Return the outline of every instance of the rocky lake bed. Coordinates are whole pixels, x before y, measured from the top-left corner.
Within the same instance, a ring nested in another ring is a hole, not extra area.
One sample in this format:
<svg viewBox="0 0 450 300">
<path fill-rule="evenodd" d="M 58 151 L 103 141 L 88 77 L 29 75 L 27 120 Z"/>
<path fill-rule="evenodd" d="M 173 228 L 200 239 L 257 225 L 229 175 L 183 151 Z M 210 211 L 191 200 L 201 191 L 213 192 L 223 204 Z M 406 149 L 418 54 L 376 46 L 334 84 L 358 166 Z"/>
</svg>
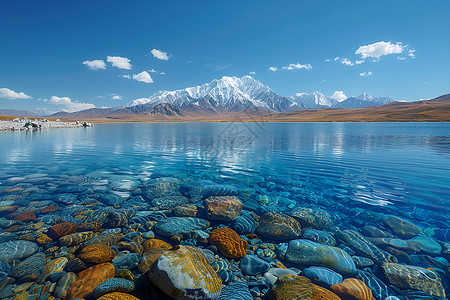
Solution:
<svg viewBox="0 0 450 300">
<path fill-rule="evenodd" d="M 3 172 L 0 177 L 0 299 L 223 299 L 351 299 L 370 300 L 445 299 L 449 291 L 450 228 L 449 216 L 423 210 L 384 208 L 370 210 L 366 207 L 345 202 L 330 202 L 298 197 L 295 185 L 290 184 L 288 178 L 254 177 L 219 178 L 208 174 L 185 174 L 154 175 L 144 178 L 118 170 L 116 174 L 103 177 L 100 171 L 85 176 L 38 174 L 17 176 Z"/>
</svg>

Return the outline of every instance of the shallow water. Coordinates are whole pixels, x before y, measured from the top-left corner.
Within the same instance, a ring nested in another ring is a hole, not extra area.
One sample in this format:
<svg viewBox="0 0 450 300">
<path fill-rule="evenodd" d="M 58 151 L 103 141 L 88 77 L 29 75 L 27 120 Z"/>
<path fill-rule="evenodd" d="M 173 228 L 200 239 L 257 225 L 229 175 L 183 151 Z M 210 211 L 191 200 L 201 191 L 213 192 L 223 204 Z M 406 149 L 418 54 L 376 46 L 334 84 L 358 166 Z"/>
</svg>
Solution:
<svg viewBox="0 0 450 300">
<path fill-rule="evenodd" d="M 348 203 L 370 209 L 401 209 L 400 213 L 420 216 L 423 210 L 439 213 L 450 211 L 450 124 L 446 123 L 191 123 L 165 124 L 100 124 L 93 128 L 48 130 L 31 133 L 13 132 L 0 133 L 0 180 L 42 173 L 47 176 L 62 175 L 78 175 L 118 181 L 117 175 L 125 175 L 143 180 L 157 174 L 191 176 L 231 182 L 247 182 L 250 186 L 261 178 L 270 183 L 268 190 L 272 192 L 296 189 L 287 198 L 297 201 L 307 201 L 326 206 L 330 202 Z"/>
<path fill-rule="evenodd" d="M 171 247 L 177 245 L 198 247 L 172 247 L 173 267 L 195 262 L 203 271 L 189 279 L 202 281 L 205 277 L 215 288 L 207 292 L 226 299 L 228 294 L 245 299 L 270 299 L 269 294 L 281 284 L 283 271 L 303 275 L 337 294 L 336 285 L 344 279 L 361 280 L 368 285 L 377 300 L 443 299 L 449 293 L 450 247 L 450 123 L 237 123 L 100 124 L 93 128 L 60 129 L 31 132 L 0 132 L 0 299 L 20 299 L 46 299 L 51 296 L 70 299 L 83 298 L 92 292 L 99 297 L 110 282 L 90 284 L 80 279 L 71 284 L 64 284 L 66 276 L 74 278 L 100 268 L 95 278 L 101 276 L 120 277 L 117 272 L 125 272 L 128 279 L 136 282 L 144 274 L 150 274 L 150 281 L 163 290 L 168 281 L 155 270 L 160 265 L 147 260 L 154 243 Z M 137 299 L 168 299 L 161 290 L 124 280 Z M 94 252 L 89 245 L 103 249 L 101 260 L 89 256 Z M 177 267 L 169 268 L 173 282 L 181 275 Z M 186 259 L 192 254 L 208 263 L 207 267 L 195 259 Z M 27 280 L 26 291 L 18 285 Z"/>
</svg>

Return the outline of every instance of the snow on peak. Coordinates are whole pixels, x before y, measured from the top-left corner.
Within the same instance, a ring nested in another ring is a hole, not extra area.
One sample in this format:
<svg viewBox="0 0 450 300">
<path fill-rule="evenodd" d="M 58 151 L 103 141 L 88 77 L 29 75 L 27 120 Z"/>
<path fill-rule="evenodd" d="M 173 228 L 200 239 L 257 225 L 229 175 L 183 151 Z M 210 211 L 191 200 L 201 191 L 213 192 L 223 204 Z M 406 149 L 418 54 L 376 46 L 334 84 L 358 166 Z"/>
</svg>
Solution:
<svg viewBox="0 0 450 300">
<path fill-rule="evenodd" d="M 357 97 L 356 98 L 363 101 L 371 101 L 375 99 L 376 98 L 364 92 L 362 94 Z"/>
<path fill-rule="evenodd" d="M 209 97 L 215 99 L 220 106 L 229 107 L 237 103 L 245 104 L 249 102 L 256 106 L 273 109 L 277 104 L 272 102 L 274 98 L 281 98 L 269 88 L 258 81 L 247 75 L 241 78 L 235 77 L 224 76 L 202 85 L 174 91 L 160 91 L 149 97 L 137 99 L 127 104 L 127 106 L 133 106 L 148 103 L 162 103 L 167 102 L 181 107 L 185 105 L 192 104 L 200 98 Z"/>
</svg>

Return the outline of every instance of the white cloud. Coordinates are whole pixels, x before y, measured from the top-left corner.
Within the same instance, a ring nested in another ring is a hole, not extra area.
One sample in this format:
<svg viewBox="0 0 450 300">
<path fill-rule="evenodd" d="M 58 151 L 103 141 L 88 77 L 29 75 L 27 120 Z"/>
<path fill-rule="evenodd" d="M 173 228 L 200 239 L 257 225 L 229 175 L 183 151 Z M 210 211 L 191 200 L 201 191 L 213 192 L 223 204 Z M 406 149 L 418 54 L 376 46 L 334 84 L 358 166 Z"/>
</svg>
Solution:
<svg viewBox="0 0 450 300">
<path fill-rule="evenodd" d="M 324 79 L 324 80 L 319 81 L 322 83 L 326 83 L 328 81 Z"/>
<path fill-rule="evenodd" d="M 357 60 L 356 59 L 355 64 L 361 64 L 365 61 L 363 60 Z"/>
<path fill-rule="evenodd" d="M 102 60 L 93 60 L 91 61 L 87 60 L 82 63 L 87 66 L 89 69 L 94 70 L 102 69 L 106 69 L 106 65 L 104 61 Z"/>
<path fill-rule="evenodd" d="M 158 73 L 161 75 L 167 75 L 165 74 L 167 73 L 163 72 Z"/>
<path fill-rule="evenodd" d="M 151 52 L 154 57 L 161 60 L 167 60 L 165 61 L 169 60 L 169 55 L 168 57 L 167 52 L 164 52 L 160 50 L 156 49 L 152 49 Z"/>
<path fill-rule="evenodd" d="M 312 67 L 310 64 L 304 65 L 303 65 L 299 63 L 293 64 L 295 63 L 292 63 L 285 67 L 282 67 L 283 70 L 290 70 L 301 69 L 305 69 L 309 70 L 313 68 Z"/>
<path fill-rule="evenodd" d="M 376 59 L 380 59 L 379 58 L 384 55 L 394 54 L 398 54 L 403 52 L 406 46 L 403 46 L 401 42 L 394 44 L 390 42 L 386 42 L 382 41 L 381 42 L 377 42 L 372 44 L 361 46 L 356 50 L 355 54 L 360 54 L 363 60 L 369 57 Z"/>
<path fill-rule="evenodd" d="M 132 66 L 130 63 L 130 59 L 126 58 L 127 57 L 111 56 L 107 56 L 107 62 L 109 62 L 113 64 L 111 65 L 120 69 L 125 69 L 130 70 Z"/>
<path fill-rule="evenodd" d="M 18 93 L 10 89 L 6 88 L 0 88 L 0 98 L 6 98 L 11 100 L 20 99 L 31 99 L 31 96 L 29 96 L 22 92 L 18 92 Z"/>
<path fill-rule="evenodd" d="M 257 73 L 253 71 L 250 71 L 249 74 L 254 75 Z"/>
<path fill-rule="evenodd" d="M 274 72 L 278 70 L 278 69 L 279 68 L 275 67 L 272 66 L 267 69 Z"/>
<path fill-rule="evenodd" d="M 74 112 L 87 109 L 94 108 L 95 108 L 95 105 L 89 103 L 85 103 L 73 102 L 72 101 L 69 97 L 62 97 L 52 96 L 49 102 L 58 105 L 64 106 L 64 107 L 63 111 L 70 112 Z"/>
<path fill-rule="evenodd" d="M 120 77 L 126 78 L 127 79 L 131 79 L 131 76 L 129 75 L 121 75 Z"/>
<path fill-rule="evenodd" d="M 148 69 L 148 72 L 152 73 L 156 73 L 158 72 L 154 69 L 150 69 L 149 71 Z"/>
<path fill-rule="evenodd" d="M 331 59 L 325 59 L 326 62 L 331 62 Z"/>
<path fill-rule="evenodd" d="M 334 61 L 338 61 L 339 59 L 339 57 L 335 57 L 334 60 Z"/>
<path fill-rule="evenodd" d="M 138 74 L 133 74 L 133 79 L 135 79 L 135 80 L 147 83 L 152 83 L 154 82 L 152 78 L 148 72 L 146 71 L 144 71 Z"/>
<path fill-rule="evenodd" d="M 344 93 L 343 91 L 335 91 L 331 97 L 330 98 L 334 99 L 340 102 L 346 99 L 347 99 L 347 97 Z"/>
<path fill-rule="evenodd" d="M 369 77 L 373 75 L 374 74 L 370 71 L 368 72 L 366 72 L 360 73 L 360 77 Z"/>
<path fill-rule="evenodd" d="M 113 100 L 122 100 L 122 96 L 120 95 L 118 95 L 113 93 L 108 95 L 111 96 Z"/>
<path fill-rule="evenodd" d="M 408 52 L 408 56 L 414 59 L 415 59 L 415 54 L 413 54 L 417 51 L 413 49 L 410 49 Z"/>
<path fill-rule="evenodd" d="M 341 63 L 349 66 L 353 66 L 355 64 L 352 62 L 347 58 L 343 58 L 341 61 Z"/>
<path fill-rule="evenodd" d="M 397 59 L 402 61 L 407 59 L 405 58 L 407 57 L 397 57 Z"/>
</svg>

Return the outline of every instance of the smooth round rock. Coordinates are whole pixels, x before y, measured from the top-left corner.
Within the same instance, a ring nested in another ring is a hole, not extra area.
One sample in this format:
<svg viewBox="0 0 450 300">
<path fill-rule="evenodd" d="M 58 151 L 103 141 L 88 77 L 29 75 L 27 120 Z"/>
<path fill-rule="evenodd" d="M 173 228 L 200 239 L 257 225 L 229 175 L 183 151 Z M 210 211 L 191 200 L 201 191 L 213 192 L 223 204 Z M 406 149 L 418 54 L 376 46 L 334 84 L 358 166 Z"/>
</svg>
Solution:
<svg viewBox="0 0 450 300">
<path fill-rule="evenodd" d="M 45 253 L 39 252 L 24 260 L 18 264 L 14 266 L 14 267 L 11 271 L 10 276 L 17 279 L 25 281 L 34 281 L 39 277 L 42 272 L 44 265 Z"/>
<path fill-rule="evenodd" d="M 401 238 L 406 238 L 406 239 L 415 237 L 423 231 L 417 226 L 411 222 L 397 217 L 395 216 L 388 216 L 383 220 L 383 224 L 388 228 L 396 235 Z"/>
<path fill-rule="evenodd" d="M 137 253 L 129 253 L 129 254 L 119 257 L 115 258 L 112 262 L 112 263 L 116 269 L 127 269 L 132 270 L 136 268 L 139 264 L 143 256 Z"/>
<path fill-rule="evenodd" d="M 168 295 L 177 299 L 193 299 L 197 300 L 204 299 L 212 299 L 216 298 L 220 295 L 222 280 L 207 262 L 205 257 L 197 248 L 188 246 L 175 247 L 161 255 L 158 259 L 149 269 L 148 276 L 151 281 Z"/>
<path fill-rule="evenodd" d="M 0 259 L 7 260 L 11 260 L 27 258 L 37 252 L 39 248 L 38 245 L 32 242 L 23 240 L 18 240 L 14 241 L 5 242 L 0 244 Z"/>
<path fill-rule="evenodd" d="M 322 267 L 311 267 L 307 268 L 302 271 L 302 275 L 310 279 L 312 282 L 322 286 L 329 287 L 329 286 L 341 283 L 343 279 L 342 275 L 330 269 Z"/>
<path fill-rule="evenodd" d="M 246 255 L 241 259 L 240 264 L 240 268 L 241 268 L 244 275 L 258 275 L 262 274 L 266 272 L 270 269 L 270 264 L 262 259 L 255 255 Z"/>
<path fill-rule="evenodd" d="M 73 284 L 72 284 L 67 292 L 67 299 L 84 299 L 88 295 L 98 286 L 102 283 L 114 277 L 115 273 L 114 266 L 110 263 L 104 263 L 92 267 L 82 271 L 78 273 L 77 278 Z"/>
<path fill-rule="evenodd" d="M 135 285 L 132 281 L 120 278 L 112 278 L 102 283 L 98 286 L 96 287 L 92 293 L 93 298 L 98 298 L 106 294 L 113 292 L 131 292 L 135 289 Z"/>
<path fill-rule="evenodd" d="M 61 277 L 56 286 L 54 291 L 54 295 L 58 298 L 63 299 L 67 296 L 67 292 L 70 287 L 75 281 L 77 278 L 76 274 L 72 272 L 67 273 Z"/>
<path fill-rule="evenodd" d="M 3 281 L 9 274 L 11 270 L 11 267 L 9 263 L 5 261 L 1 260 L 0 261 L 0 281 Z"/>
<path fill-rule="evenodd" d="M 249 288 L 246 282 L 240 281 L 236 281 L 229 284 L 224 288 L 223 288 L 219 297 L 217 300 L 252 300 L 254 299 L 249 290 Z"/>
<path fill-rule="evenodd" d="M 309 265 L 326 267 L 342 273 L 351 274 L 355 274 L 357 271 L 355 264 L 350 255 L 339 248 L 320 244 L 307 240 L 297 239 L 299 240 L 293 240 L 289 242 L 287 251 L 285 254 L 285 259 L 292 263 L 302 265 Z"/>
<path fill-rule="evenodd" d="M 79 258 L 86 262 L 90 263 L 94 263 L 98 264 L 108 262 L 112 260 L 113 260 L 116 255 L 116 253 L 109 247 L 105 245 L 101 244 L 92 244 L 94 245 L 90 245 L 83 248 L 78 255 Z"/>
</svg>

